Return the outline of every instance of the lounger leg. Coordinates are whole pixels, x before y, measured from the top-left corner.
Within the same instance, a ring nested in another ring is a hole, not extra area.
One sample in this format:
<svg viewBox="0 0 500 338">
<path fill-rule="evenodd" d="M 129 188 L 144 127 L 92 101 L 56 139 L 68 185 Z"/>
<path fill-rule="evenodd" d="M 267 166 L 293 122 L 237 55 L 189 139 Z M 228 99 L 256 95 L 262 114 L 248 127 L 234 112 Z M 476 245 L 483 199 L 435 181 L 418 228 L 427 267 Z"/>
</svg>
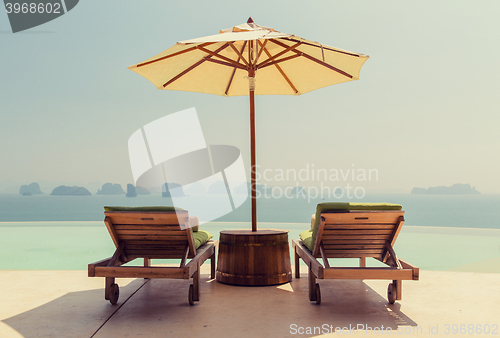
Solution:
<svg viewBox="0 0 500 338">
<path fill-rule="evenodd" d="M 295 271 L 295 278 L 300 278 L 300 257 L 297 252 L 297 250 L 295 247 L 294 253 L 295 253 L 294 257 Z"/>
<path fill-rule="evenodd" d="M 200 286 L 199 288 L 200 280 L 200 264 L 198 261 L 197 265 L 197 269 L 193 276 L 193 283 L 194 291 L 193 300 L 195 301 L 199 301 L 200 297 Z"/>
<path fill-rule="evenodd" d="M 115 282 L 115 278 L 113 277 L 105 277 L 105 300 L 110 300 L 111 298 L 111 287 Z"/>
<path fill-rule="evenodd" d="M 402 300 L 402 280 L 393 280 L 393 284 L 394 282 L 396 286 L 396 300 Z"/>
<path fill-rule="evenodd" d="M 316 289 L 316 277 L 313 272 L 311 268 L 311 262 L 309 265 L 308 277 L 309 285 L 309 297 L 310 301 L 316 301 L 316 294 L 317 296 Z"/>
<path fill-rule="evenodd" d="M 362 267 L 366 267 L 366 257 L 360 257 L 359 260 L 359 266 Z"/>
<path fill-rule="evenodd" d="M 214 252 L 211 257 L 211 279 L 215 279 L 216 277 L 216 254 L 214 249 Z"/>
<path fill-rule="evenodd" d="M 151 259 L 149 258 L 144 258 L 144 267 L 150 267 L 151 265 Z M 150 279 L 148 278 L 143 278 L 146 279 Z"/>
</svg>

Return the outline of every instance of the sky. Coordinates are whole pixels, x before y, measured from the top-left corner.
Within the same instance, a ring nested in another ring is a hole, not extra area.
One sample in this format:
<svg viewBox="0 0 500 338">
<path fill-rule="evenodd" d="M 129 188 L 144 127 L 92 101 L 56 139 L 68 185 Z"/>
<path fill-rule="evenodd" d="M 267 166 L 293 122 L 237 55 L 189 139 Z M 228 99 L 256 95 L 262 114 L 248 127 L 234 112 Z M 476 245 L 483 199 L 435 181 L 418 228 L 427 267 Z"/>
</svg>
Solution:
<svg viewBox="0 0 500 338">
<path fill-rule="evenodd" d="M 500 194 L 500 132 L 500 86 L 499 1 L 447 1 L 252 1 L 108 1 L 85 0 L 60 18 L 26 31 L 12 34 L 5 10 L 0 11 L 0 192 L 8 187 L 35 182 L 64 184 L 98 182 L 133 183 L 127 148 L 128 138 L 142 126 L 166 115 L 192 107 L 196 108 L 207 144 L 224 144 L 236 146 L 241 150 L 245 164 L 249 168 L 249 97 L 222 97 L 205 94 L 157 90 L 149 81 L 126 68 L 155 55 L 180 41 L 210 35 L 245 22 L 250 15 L 256 23 L 327 45 L 370 55 L 360 74 L 360 80 L 327 87 L 299 96 L 256 96 L 257 162 L 260 172 L 311 168 L 331 170 L 377 170 L 378 176 L 370 181 L 349 180 L 327 184 L 362 186 L 369 191 L 409 193 L 412 188 L 469 183 L 482 193 Z M 295 185 L 294 181 L 260 181 L 269 185 Z M 319 181 L 299 181 L 302 186 L 319 185 Z"/>
</svg>

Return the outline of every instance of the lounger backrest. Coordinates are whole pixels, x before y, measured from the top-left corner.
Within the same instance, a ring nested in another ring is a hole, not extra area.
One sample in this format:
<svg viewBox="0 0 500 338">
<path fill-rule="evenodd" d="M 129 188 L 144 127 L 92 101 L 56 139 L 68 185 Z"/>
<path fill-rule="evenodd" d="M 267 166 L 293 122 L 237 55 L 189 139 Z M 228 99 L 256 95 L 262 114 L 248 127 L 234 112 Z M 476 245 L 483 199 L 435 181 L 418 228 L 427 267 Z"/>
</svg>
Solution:
<svg viewBox="0 0 500 338">
<path fill-rule="evenodd" d="M 184 222 L 187 226 L 188 220 L 188 215 L 187 211 L 181 212 L 166 212 L 122 211 L 105 211 L 105 223 L 116 247 L 123 242 L 125 255 L 133 257 L 140 257 L 156 259 L 171 259 L 183 258 L 187 245 L 189 248 L 189 257 L 193 257 L 196 251 L 192 234 L 192 230 L 189 226 L 182 229 L 179 223 Z"/>
<path fill-rule="evenodd" d="M 320 245 L 323 245 L 325 253 L 328 258 L 349 258 L 372 257 L 384 260 L 387 252 L 386 241 L 392 248 L 404 222 L 404 211 L 349 211 L 347 212 L 321 213 L 321 217 L 313 253 L 314 257 L 321 257 Z"/>
</svg>

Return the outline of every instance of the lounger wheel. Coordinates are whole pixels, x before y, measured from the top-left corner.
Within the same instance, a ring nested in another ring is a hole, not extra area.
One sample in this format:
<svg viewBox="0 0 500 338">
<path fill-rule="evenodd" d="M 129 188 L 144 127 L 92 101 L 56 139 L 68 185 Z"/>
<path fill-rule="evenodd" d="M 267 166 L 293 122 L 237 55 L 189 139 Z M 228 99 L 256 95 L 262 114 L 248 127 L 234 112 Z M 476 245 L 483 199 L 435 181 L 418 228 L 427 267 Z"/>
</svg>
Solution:
<svg viewBox="0 0 500 338">
<path fill-rule="evenodd" d="M 189 287 L 188 298 L 189 303 L 190 305 L 194 305 L 194 287 L 192 283 Z"/>
<path fill-rule="evenodd" d="M 388 300 L 390 304 L 394 304 L 396 300 L 397 293 L 397 289 L 395 284 L 394 283 L 390 283 L 388 286 L 388 289 L 387 294 Z"/>
<path fill-rule="evenodd" d="M 321 302 L 321 295 L 320 286 L 317 282 L 316 285 L 316 304 L 320 304 Z"/>
<path fill-rule="evenodd" d="M 116 305 L 119 298 L 119 288 L 118 284 L 114 283 L 110 286 L 110 294 L 109 292 L 110 298 L 109 300 L 112 305 Z"/>
</svg>

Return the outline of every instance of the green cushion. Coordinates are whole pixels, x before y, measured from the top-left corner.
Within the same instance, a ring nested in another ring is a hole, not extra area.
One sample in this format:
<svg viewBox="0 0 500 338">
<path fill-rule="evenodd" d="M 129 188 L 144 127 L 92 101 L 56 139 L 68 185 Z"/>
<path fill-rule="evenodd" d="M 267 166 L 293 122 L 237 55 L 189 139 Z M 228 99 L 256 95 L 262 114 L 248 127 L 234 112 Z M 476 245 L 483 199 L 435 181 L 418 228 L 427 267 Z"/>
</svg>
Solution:
<svg viewBox="0 0 500 338">
<path fill-rule="evenodd" d="M 206 243 L 207 241 L 213 237 L 209 232 L 202 230 L 200 230 L 196 232 L 193 232 L 193 237 L 195 245 L 196 250 L 197 249 L 202 245 Z"/>
<path fill-rule="evenodd" d="M 185 211 L 184 209 L 171 206 L 152 206 L 134 207 L 112 206 L 104 206 L 104 210 L 107 211 L 129 211 L 150 212 L 168 212 L 181 211 Z"/>
<path fill-rule="evenodd" d="M 336 202 L 327 202 L 318 204 L 317 207 L 314 226 L 313 227 L 311 237 L 311 248 L 304 242 L 304 243 L 312 252 L 314 245 L 318 229 L 320 217 L 321 213 L 326 212 L 342 212 L 358 210 L 368 211 L 379 210 L 402 210 L 402 206 L 397 204 L 383 203 L 358 203 Z"/>
<path fill-rule="evenodd" d="M 314 243 L 312 239 L 313 231 L 311 230 L 306 230 L 299 234 L 299 236 L 302 241 L 307 248 L 312 252 L 314 247 Z"/>
</svg>

